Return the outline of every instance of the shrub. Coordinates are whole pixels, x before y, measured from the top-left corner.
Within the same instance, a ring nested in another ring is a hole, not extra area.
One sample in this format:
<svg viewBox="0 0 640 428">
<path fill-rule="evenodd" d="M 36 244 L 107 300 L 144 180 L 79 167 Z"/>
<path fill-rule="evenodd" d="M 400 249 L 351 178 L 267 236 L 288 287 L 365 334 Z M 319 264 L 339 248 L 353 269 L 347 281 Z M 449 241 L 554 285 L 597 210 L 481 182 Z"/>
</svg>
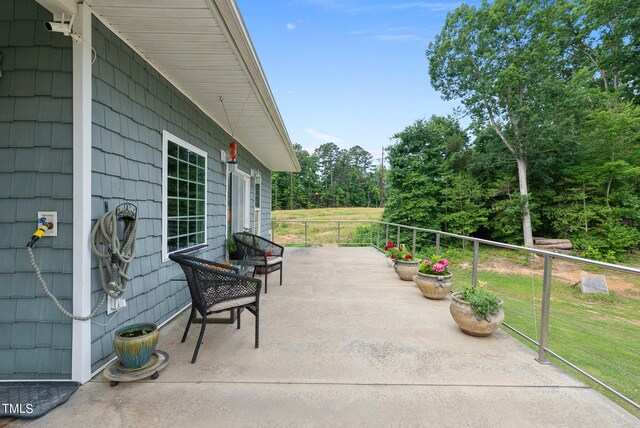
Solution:
<svg viewBox="0 0 640 428">
<path fill-rule="evenodd" d="M 498 313 L 502 309 L 502 305 L 500 301 L 496 296 L 482 287 L 486 284 L 480 281 L 480 287 L 467 287 L 463 289 L 461 299 L 468 302 L 475 313 L 476 319 L 480 320 L 485 319 L 489 319 L 491 315 Z"/>
</svg>

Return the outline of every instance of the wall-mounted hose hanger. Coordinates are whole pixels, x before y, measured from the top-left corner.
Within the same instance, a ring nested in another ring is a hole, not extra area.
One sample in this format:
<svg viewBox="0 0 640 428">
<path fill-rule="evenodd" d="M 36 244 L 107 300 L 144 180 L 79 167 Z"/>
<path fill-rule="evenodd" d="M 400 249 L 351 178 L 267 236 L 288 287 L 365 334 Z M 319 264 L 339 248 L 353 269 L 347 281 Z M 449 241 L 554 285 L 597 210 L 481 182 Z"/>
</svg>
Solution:
<svg viewBox="0 0 640 428">
<path fill-rule="evenodd" d="M 38 220 L 38 229 L 33 235 L 27 246 L 30 263 L 44 292 L 64 315 L 76 320 L 84 321 L 95 317 L 108 296 L 116 299 L 122 297 L 126 287 L 126 282 L 131 279 L 127 274 L 128 267 L 135 254 L 135 238 L 137 227 L 137 207 L 132 204 L 127 203 L 119 205 L 115 210 L 107 212 L 96 221 L 90 236 L 91 250 L 98 258 L 98 262 L 102 288 L 104 293 L 100 301 L 88 316 L 77 316 L 66 310 L 48 288 L 36 263 L 32 247 L 51 227 L 44 217 Z M 109 281 L 107 282 L 105 271 L 109 272 Z M 121 232 L 117 229 L 121 223 Z"/>
</svg>

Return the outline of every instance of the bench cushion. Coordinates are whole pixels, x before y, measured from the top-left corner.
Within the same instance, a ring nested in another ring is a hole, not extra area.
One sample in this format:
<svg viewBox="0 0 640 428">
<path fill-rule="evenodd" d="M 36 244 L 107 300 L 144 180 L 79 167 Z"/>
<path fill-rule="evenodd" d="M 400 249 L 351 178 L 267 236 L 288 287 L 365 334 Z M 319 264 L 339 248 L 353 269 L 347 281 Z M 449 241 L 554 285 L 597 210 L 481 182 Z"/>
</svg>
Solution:
<svg viewBox="0 0 640 428">
<path fill-rule="evenodd" d="M 207 310 L 214 312 L 221 311 L 227 309 L 236 307 L 250 304 L 256 301 L 256 296 L 251 296 L 247 297 L 244 297 L 225 301 L 214 305 Z"/>
<path fill-rule="evenodd" d="M 281 257 L 269 257 L 268 256 L 266 265 L 269 266 L 271 266 L 277 264 L 282 263 L 283 258 Z M 263 266 L 265 265 L 264 261 L 260 261 L 256 266 Z"/>
</svg>

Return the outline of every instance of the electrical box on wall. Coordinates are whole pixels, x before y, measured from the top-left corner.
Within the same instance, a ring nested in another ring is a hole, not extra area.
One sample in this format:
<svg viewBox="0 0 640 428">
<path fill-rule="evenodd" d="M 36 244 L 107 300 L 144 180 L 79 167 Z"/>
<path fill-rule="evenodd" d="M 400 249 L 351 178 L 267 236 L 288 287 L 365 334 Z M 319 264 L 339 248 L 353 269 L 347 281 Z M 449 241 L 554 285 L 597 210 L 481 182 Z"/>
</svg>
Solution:
<svg viewBox="0 0 640 428">
<path fill-rule="evenodd" d="M 43 237 L 54 237 L 58 236 L 58 224 L 57 215 L 58 215 L 57 211 L 38 211 L 37 215 L 38 223 L 42 217 L 46 218 L 46 223 L 53 223 L 53 228 L 46 231 Z"/>
<path fill-rule="evenodd" d="M 107 296 L 107 315 L 109 315 L 125 307 L 126 307 L 126 299 L 122 298 L 115 299 L 110 296 Z"/>
</svg>

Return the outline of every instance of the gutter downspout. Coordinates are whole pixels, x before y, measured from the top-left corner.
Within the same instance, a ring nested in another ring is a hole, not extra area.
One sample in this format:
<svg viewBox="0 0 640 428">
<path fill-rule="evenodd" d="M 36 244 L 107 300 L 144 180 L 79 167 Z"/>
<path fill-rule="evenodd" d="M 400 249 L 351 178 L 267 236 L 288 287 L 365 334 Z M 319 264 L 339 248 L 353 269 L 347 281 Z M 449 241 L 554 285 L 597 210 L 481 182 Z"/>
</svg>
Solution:
<svg viewBox="0 0 640 428">
<path fill-rule="evenodd" d="M 92 29 L 92 15 L 90 7 L 78 3 L 76 17 L 74 21 L 74 31 L 82 36 L 81 42 L 73 42 L 73 246 L 73 313 L 85 315 L 91 311 L 91 267 L 92 263 L 89 242 L 91 227 L 91 187 L 92 165 L 91 159 L 92 141 L 91 135 L 92 121 L 92 67 L 91 63 Z M 72 380 L 82 383 L 88 382 L 91 378 L 91 321 L 72 320 Z"/>
</svg>

